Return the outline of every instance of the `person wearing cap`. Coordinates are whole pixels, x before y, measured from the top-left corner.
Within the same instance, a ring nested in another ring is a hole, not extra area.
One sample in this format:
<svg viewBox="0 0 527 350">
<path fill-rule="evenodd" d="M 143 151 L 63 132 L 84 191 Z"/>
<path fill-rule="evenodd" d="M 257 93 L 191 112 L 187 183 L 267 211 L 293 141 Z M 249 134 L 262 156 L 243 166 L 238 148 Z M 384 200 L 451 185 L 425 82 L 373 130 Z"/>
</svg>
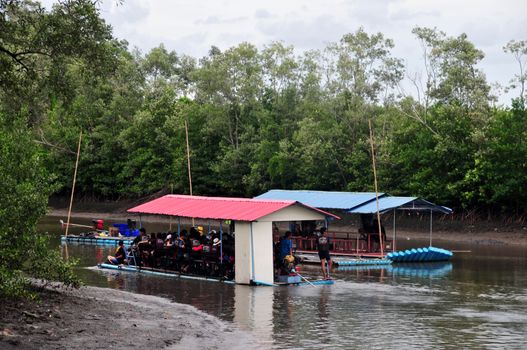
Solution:
<svg viewBox="0 0 527 350">
<path fill-rule="evenodd" d="M 329 272 L 332 266 L 332 261 L 330 255 L 330 244 L 329 237 L 327 237 L 326 228 L 322 227 L 320 230 L 320 236 L 317 240 L 318 253 L 320 260 L 324 279 L 330 279 Z"/>
<path fill-rule="evenodd" d="M 212 240 L 212 244 L 210 250 L 210 254 L 215 258 L 219 258 L 220 254 L 220 246 L 221 242 L 219 238 L 218 239 L 217 237 Z"/>
<path fill-rule="evenodd" d="M 173 244 L 172 238 L 172 234 L 169 233 L 166 237 L 164 243 L 165 247 L 171 247 Z"/>
<path fill-rule="evenodd" d="M 118 265 L 123 263 L 126 258 L 126 254 L 124 248 L 124 241 L 119 239 L 118 246 L 116 249 L 115 254 L 114 256 L 109 255 L 107 259 L 110 264 Z"/>
</svg>

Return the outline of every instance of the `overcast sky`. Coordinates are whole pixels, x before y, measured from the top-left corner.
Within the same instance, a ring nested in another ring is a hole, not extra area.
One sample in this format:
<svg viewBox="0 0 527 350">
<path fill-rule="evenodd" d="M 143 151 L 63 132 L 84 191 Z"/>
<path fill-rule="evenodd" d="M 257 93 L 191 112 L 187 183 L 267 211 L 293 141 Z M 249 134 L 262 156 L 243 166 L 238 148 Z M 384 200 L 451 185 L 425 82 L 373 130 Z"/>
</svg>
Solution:
<svg viewBox="0 0 527 350">
<path fill-rule="evenodd" d="M 117 0 L 104 0 L 101 7 L 102 16 L 113 26 L 115 36 L 128 41 L 131 47 L 138 47 L 143 53 L 163 42 L 167 49 L 197 57 L 205 56 L 212 44 L 223 50 L 245 41 L 255 44 L 259 47 L 277 40 L 294 46 L 297 52 L 325 47 L 328 42 L 336 42 L 346 33 L 354 32 L 361 26 L 369 33 L 381 32 L 395 42 L 394 56 L 404 59 L 409 72 L 422 71 L 422 50 L 410 30 L 416 26 L 436 27 L 453 37 L 466 32 L 468 38 L 487 55 L 480 66 L 487 75 L 489 83 L 497 82 L 504 85 L 519 69 L 512 56 L 503 53 L 502 47 L 510 40 L 527 40 L 527 0 L 346 0 L 168 0 L 125 0 L 121 6 Z M 517 96 L 518 93 L 500 98 L 501 102 L 509 105 L 510 96 Z M 52 0 L 47 0 L 43 3 L 48 5 Z"/>
</svg>

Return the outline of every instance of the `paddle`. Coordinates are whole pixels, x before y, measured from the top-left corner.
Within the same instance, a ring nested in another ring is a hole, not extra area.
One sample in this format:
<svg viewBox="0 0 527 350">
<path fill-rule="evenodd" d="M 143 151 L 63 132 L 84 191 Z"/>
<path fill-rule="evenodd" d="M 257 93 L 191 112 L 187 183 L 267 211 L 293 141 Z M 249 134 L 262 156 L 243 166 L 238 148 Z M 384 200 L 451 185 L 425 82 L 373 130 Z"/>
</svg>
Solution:
<svg viewBox="0 0 527 350">
<path fill-rule="evenodd" d="M 312 283 L 306 278 L 300 274 L 294 269 L 293 268 L 293 272 L 304 280 L 309 284 L 314 287 L 317 287 Z"/>
</svg>

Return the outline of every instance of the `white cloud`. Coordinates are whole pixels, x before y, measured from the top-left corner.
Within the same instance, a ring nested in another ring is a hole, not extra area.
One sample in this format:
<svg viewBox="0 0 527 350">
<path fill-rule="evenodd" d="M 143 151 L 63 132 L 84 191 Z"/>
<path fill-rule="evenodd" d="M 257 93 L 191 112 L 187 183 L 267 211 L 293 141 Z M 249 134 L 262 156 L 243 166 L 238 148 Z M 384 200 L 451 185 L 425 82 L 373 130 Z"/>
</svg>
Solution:
<svg viewBox="0 0 527 350">
<path fill-rule="evenodd" d="M 127 0 L 118 6 L 116 0 L 104 0 L 102 7 L 102 16 L 113 26 L 115 35 L 138 47 L 144 52 L 163 42 L 168 49 L 198 57 L 205 56 L 212 45 L 226 49 L 247 40 L 260 48 L 272 41 L 279 40 L 292 45 L 299 51 L 324 47 L 326 43 L 339 40 L 343 34 L 355 31 L 361 26 L 368 32 L 382 32 L 385 36 L 394 40 L 396 46 L 392 54 L 407 61 L 411 71 L 421 70 L 421 47 L 410 32 L 415 26 L 436 27 L 449 35 L 456 36 L 465 32 L 473 43 L 487 55 L 480 67 L 487 73 L 489 82 L 499 81 L 505 84 L 516 71 L 515 60 L 502 53 L 501 47 L 512 39 L 527 39 L 527 29 L 524 18 L 527 8 L 527 0 L 463 0 L 313 0 L 254 0 L 250 1 L 230 0 Z M 49 5 L 53 1 L 45 0 L 44 4 Z"/>
<path fill-rule="evenodd" d="M 258 19 L 264 19 L 271 18 L 272 16 L 270 12 L 269 12 L 265 9 L 257 9 L 255 12 L 254 17 Z"/>
</svg>

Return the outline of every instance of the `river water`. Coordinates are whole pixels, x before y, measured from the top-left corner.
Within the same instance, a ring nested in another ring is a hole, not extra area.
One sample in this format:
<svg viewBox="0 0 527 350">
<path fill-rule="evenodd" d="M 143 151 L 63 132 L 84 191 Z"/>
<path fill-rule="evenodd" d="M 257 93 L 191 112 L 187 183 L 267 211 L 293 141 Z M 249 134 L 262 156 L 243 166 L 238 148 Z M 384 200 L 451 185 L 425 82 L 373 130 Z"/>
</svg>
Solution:
<svg viewBox="0 0 527 350">
<path fill-rule="evenodd" d="M 387 267 L 350 267 L 333 272 L 335 284 L 326 286 L 254 287 L 202 281 L 184 280 L 114 271 L 103 271 L 91 268 L 106 257 L 115 248 L 87 245 L 71 244 L 60 246 L 64 256 L 80 259 L 78 272 L 86 284 L 166 297 L 176 302 L 189 304 L 254 335 L 262 346 L 279 349 L 314 349 L 387 348 L 430 349 L 434 348 L 507 349 L 527 349 L 527 249 L 502 246 L 435 244 L 443 248 L 471 250 L 471 253 L 456 253 L 451 262 L 422 265 L 395 265 Z M 60 245 L 58 218 L 48 216 L 40 224 L 40 229 L 51 234 L 53 244 Z M 320 274 L 318 268 L 305 266 L 302 271 L 304 275 L 315 276 Z M 167 229 L 155 224 L 148 224 L 150 231 Z M 412 241 L 413 246 L 426 246 L 426 241 L 419 245 Z M 90 222 L 79 218 L 75 222 Z"/>
</svg>

